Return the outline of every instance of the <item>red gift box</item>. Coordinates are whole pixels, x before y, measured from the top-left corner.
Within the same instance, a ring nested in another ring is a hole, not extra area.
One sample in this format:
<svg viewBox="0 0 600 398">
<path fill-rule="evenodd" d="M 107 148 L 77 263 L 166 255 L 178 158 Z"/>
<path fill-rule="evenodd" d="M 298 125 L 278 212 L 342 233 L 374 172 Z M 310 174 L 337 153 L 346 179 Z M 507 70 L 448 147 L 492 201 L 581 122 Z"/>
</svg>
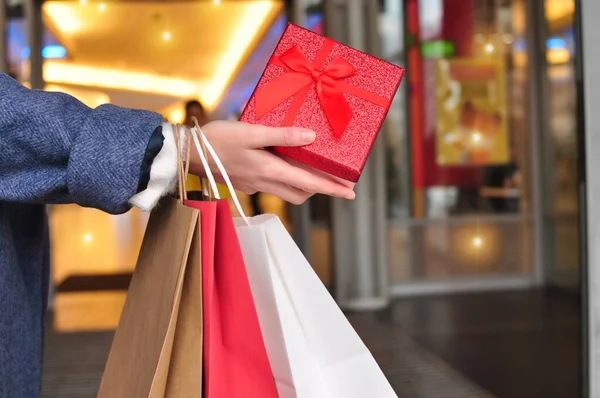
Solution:
<svg viewBox="0 0 600 398">
<path fill-rule="evenodd" d="M 302 147 L 273 147 L 276 153 L 348 181 L 357 183 L 369 154 L 404 74 L 404 69 L 289 23 L 240 119 L 244 122 L 275 127 L 290 126 L 309 128 L 317 133 L 317 139 L 313 144 Z"/>
</svg>

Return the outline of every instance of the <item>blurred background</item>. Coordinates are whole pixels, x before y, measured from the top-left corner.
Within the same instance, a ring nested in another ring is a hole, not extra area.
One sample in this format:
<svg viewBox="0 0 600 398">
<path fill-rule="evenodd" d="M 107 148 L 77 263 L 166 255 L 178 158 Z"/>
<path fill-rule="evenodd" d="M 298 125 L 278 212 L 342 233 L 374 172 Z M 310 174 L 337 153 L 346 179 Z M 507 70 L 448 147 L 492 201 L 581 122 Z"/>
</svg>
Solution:
<svg viewBox="0 0 600 398">
<path fill-rule="evenodd" d="M 169 1 L 5 0 L 0 8 L 0 68 L 32 88 L 69 93 L 92 107 L 107 103 L 156 111 L 172 122 L 185 122 L 187 101 L 200 101 L 209 119 L 238 119 L 288 21 L 292 22 L 408 68 L 357 191 L 358 198 L 353 204 L 318 196 L 305 205 L 294 208 L 271 196 L 243 197 L 248 213 L 265 212 L 278 214 L 371 349 L 400 397 L 545 397 L 574 397 L 582 395 L 582 254 L 579 185 L 583 138 L 576 68 L 581 59 L 577 0 L 173 0 Z M 73 206 L 50 206 L 51 227 L 52 291 L 43 394 L 48 397 L 94 397 L 135 264 L 148 216 L 135 210 L 117 217 Z"/>
</svg>

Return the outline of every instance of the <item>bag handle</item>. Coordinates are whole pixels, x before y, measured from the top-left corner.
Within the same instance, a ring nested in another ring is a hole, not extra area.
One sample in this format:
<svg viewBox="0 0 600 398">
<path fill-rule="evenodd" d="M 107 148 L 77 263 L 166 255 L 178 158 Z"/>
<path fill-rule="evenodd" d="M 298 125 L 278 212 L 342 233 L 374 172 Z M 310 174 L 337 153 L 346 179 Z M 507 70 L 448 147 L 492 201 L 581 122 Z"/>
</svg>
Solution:
<svg viewBox="0 0 600 398">
<path fill-rule="evenodd" d="M 182 153 L 182 142 L 185 140 L 181 131 L 181 127 L 178 123 L 172 126 L 173 131 L 172 131 L 176 147 L 177 153 L 177 165 L 178 183 L 179 199 L 180 201 L 187 200 L 187 193 L 186 186 L 187 178 L 189 174 L 190 152 L 190 147 L 191 146 L 187 145 L 186 152 L 186 160 L 184 164 Z M 189 142 L 189 132 L 184 127 L 183 131 L 188 137 Z"/>
<path fill-rule="evenodd" d="M 226 184 L 238 212 L 246 224 L 250 225 L 249 220 L 244 211 L 231 181 L 218 155 L 206 137 L 196 120 L 195 121 L 195 126 L 190 132 L 197 151 L 200 158 L 211 187 L 213 190 L 217 199 L 220 199 L 220 195 L 218 191 L 216 181 L 208 163 L 207 157 L 202 149 L 202 145 L 206 148 L 214 161 Z M 203 145 L 200 144 L 199 135 Z"/>
<path fill-rule="evenodd" d="M 210 187 L 208 194 L 210 198 L 210 189 L 213 191 L 216 199 L 221 199 L 220 195 L 217 188 L 217 185 L 207 160 L 208 157 L 205 150 L 205 145 L 199 142 L 198 138 L 195 133 L 193 128 L 189 131 L 195 145 L 197 151 L 199 155 L 204 169 L 210 184 Z M 195 131 L 201 131 L 198 121 L 195 117 L 192 119 L 195 125 Z"/>
</svg>

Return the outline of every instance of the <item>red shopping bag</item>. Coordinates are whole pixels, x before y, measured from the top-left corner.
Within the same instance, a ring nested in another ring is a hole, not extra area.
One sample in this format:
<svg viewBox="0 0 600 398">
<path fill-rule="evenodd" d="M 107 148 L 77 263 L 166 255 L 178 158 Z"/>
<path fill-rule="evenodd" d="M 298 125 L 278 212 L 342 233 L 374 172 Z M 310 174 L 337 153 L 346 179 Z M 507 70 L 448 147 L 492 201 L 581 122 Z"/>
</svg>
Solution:
<svg viewBox="0 0 600 398">
<path fill-rule="evenodd" d="M 226 200 L 210 201 L 188 201 L 184 203 L 190 207 L 200 210 L 203 293 L 203 322 L 204 334 L 203 338 L 204 398 L 277 398 L 277 391 L 264 343 L 248 279 L 242 254 L 229 205 Z"/>
</svg>

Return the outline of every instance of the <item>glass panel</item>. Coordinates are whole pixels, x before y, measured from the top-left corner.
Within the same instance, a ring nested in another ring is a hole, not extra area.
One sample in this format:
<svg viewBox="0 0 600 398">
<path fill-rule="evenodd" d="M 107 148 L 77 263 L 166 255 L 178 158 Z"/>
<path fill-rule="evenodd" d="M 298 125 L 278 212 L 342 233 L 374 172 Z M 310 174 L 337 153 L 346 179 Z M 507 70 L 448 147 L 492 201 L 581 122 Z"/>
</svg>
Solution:
<svg viewBox="0 0 600 398">
<path fill-rule="evenodd" d="M 529 91 L 526 27 L 526 0 L 404 0 L 406 51 L 402 52 L 407 64 L 406 105 L 400 96 L 390 113 L 389 120 L 408 120 L 407 124 L 390 127 L 394 132 L 388 134 L 388 164 L 388 183 L 390 230 L 390 256 L 393 282 L 397 283 L 420 279 L 443 279 L 478 276 L 519 275 L 531 272 L 533 238 L 528 215 L 531 211 Z"/>
<path fill-rule="evenodd" d="M 406 91 L 402 86 L 395 97 L 382 132 L 386 143 L 386 171 L 388 207 L 388 217 L 393 218 L 403 218 L 409 215 L 410 205 L 410 169 L 405 166 L 408 153 L 408 136 L 406 128 L 407 121 L 406 102 Z M 382 54 L 383 58 L 392 63 L 405 67 L 404 34 L 401 22 L 403 13 L 401 0 L 386 0 L 383 4 L 382 12 L 380 13 L 379 24 Z"/>
<path fill-rule="evenodd" d="M 412 225 L 410 236 L 405 229 L 393 228 L 390 235 L 392 281 L 396 283 L 413 279 L 444 279 L 460 277 L 512 275 L 525 274 L 530 271 L 528 263 L 522 260 L 531 256 L 531 228 L 529 224 L 516 220 L 472 220 L 466 219 L 448 223 L 436 222 Z M 412 258 L 408 258 L 405 254 L 412 250 L 413 254 Z"/>
<path fill-rule="evenodd" d="M 517 11 L 510 2 L 449 0 L 419 0 L 419 55 L 422 76 L 420 94 L 411 99 L 411 107 L 420 107 L 422 111 L 411 119 L 414 188 L 424 193 L 414 200 L 422 203 L 413 209 L 414 216 L 437 217 L 477 213 L 516 213 L 522 211 L 526 192 L 522 175 L 527 166 L 523 154 L 528 152 L 527 134 L 518 134 L 527 130 L 527 120 L 523 117 L 516 117 L 520 112 L 510 107 L 510 98 L 514 93 L 525 89 L 514 72 L 521 66 L 515 62 L 515 53 L 523 53 L 524 40 L 515 40 Z"/>
<path fill-rule="evenodd" d="M 576 107 L 577 103 L 575 75 L 575 39 L 574 26 L 575 0 L 545 0 L 545 10 L 547 26 L 546 49 L 546 58 L 547 66 L 546 73 L 549 90 L 548 102 L 549 118 L 548 131 L 543 135 L 544 148 L 546 187 L 545 204 L 546 212 L 548 256 L 549 275 L 552 282 L 573 287 L 577 287 L 579 263 L 579 229 L 578 220 L 579 214 L 577 176 L 578 152 L 577 148 L 578 130 Z"/>
</svg>

